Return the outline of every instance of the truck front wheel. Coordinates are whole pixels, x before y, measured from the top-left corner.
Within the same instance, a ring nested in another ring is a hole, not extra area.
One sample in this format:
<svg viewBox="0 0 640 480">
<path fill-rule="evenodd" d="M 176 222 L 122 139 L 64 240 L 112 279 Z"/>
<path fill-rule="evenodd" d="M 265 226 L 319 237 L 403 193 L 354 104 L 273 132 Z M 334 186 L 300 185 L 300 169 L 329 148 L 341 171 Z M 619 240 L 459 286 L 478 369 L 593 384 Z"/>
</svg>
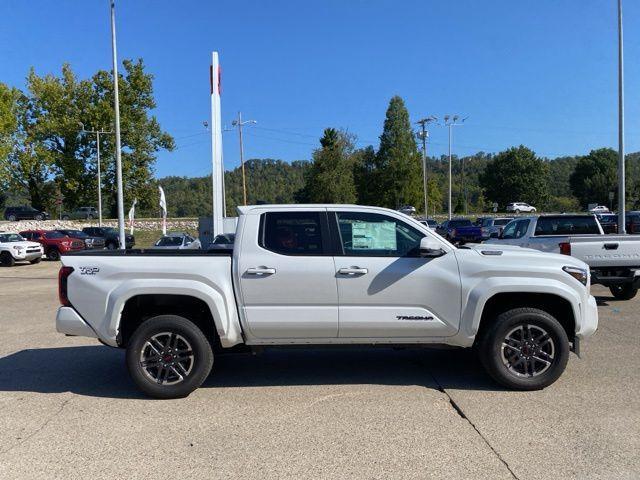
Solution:
<svg viewBox="0 0 640 480">
<path fill-rule="evenodd" d="M 481 362 L 491 377 L 499 383 L 511 389 L 524 390 L 537 390 L 545 388 L 555 382 L 565 370 L 569 354 L 569 342 L 565 330 L 555 318 L 546 312 L 535 308 L 515 308 L 499 315 L 483 334 L 479 340 L 478 348 Z"/>
<path fill-rule="evenodd" d="M 621 300 L 629 300 L 635 297 L 638 291 L 637 287 L 630 283 L 626 284 L 620 285 L 613 285 L 609 287 L 611 293 L 616 299 Z"/>
<path fill-rule="evenodd" d="M 126 364 L 132 380 L 143 392 L 152 397 L 165 399 L 186 397 L 203 383 L 209 374 L 213 364 L 213 353 L 210 343 L 200 329 L 188 319 L 174 315 L 160 315 L 144 321 L 134 332 L 128 344 L 126 354 Z"/>
</svg>

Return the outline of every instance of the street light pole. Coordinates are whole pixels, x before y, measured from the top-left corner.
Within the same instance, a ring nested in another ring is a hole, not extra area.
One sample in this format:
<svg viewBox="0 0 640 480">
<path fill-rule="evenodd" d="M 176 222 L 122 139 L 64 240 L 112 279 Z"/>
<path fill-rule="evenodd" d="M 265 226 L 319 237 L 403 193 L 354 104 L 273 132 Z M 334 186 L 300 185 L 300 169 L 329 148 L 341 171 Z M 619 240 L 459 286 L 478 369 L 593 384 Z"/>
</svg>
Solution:
<svg viewBox="0 0 640 480">
<path fill-rule="evenodd" d="M 427 186 L 428 182 L 427 175 L 427 160 L 426 145 L 429 134 L 426 128 L 427 124 L 434 121 L 437 121 L 437 118 L 433 116 L 429 116 L 418 121 L 415 123 L 421 126 L 421 130 L 418 132 L 418 136 L 422 141 L 423 179 L 423 187 L 424 203 L 425 219 L 429 218 L 428 217 L 428 197 Z"/>
<path fill-rule="evenodd" d="M 124 219 L 122 166 L 119 103 L 117 59 L 115 16 L 115 0 L 109 0 L 110 4 L 111 22 L 112 46 L 113 75 L 114 87 L 114 102 L 115 124 L 116 169 L 118 224 L 120 249 L 126 249 Z"/>
<path fill-rule="evenodd" d="M 101 184 L 101 171 L 100 148 L 100 134 L 110 134 L 114 132 L 110 131 L 107 131 L 103 129 L 95 131 L 91 130 L 86 130 L 83 123 L 79 122 L 82 128 L 82 133 L 96 134 L 97 163 L 97 173 L 98 195 L 98 202 L 99 224 L 100 228 L 102 225 L 102 207 Z"/>
<path fill-rule="evenodd" d="M 461 118 L 457 115 L 446 115 L 444 118 L 445 124 L 449 130 L 448 134 L 449 138 L 449 177 L 448 200 L 448 219 L 451 220 L 452 216 L 452 132 L 454 126 L 461 126 L 467 117 L 463 118 L 460 123 L 456 122 Z"/>
<path fill-rule="evenodd" d="M 254 124 L 258 123 L 254 120 L 242 121 L 242 116 L 241 112 L 238 112 L 238 118 L 232 122 L 232 125 L 238 127 L 239 138 L 240 158 L 242 176 L 243 194 L 243 201 L 244 205 L 247 205 L 247 201 L 246 180 L 244 162 L 243 142 L 242 127 L 249 124 Z"/>
<path fill-rule="evenodd" d="M 626 206 L 625 183 L 625 162 L 624 139 L 624 74 L 623 69 L 624 65 L 623 52 L 623 33 L 622 10 L 622 0 L 618 0 L 618 72 L 619 128 L 618 182 L 618 233 L 622 234 L 626 233 L 626 219 L 625 210 Z"/>
</svg>

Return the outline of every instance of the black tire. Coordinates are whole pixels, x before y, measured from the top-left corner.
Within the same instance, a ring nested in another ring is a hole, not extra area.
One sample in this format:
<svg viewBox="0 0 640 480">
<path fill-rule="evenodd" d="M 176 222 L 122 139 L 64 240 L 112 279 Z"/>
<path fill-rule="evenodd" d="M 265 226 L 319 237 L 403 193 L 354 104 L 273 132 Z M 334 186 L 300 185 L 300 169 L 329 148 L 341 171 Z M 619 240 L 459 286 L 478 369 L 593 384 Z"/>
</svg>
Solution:
<svg viewBox="0 0 640 480">
<path fill-rule="evenodd" d="M 627 284 L 617 285 L 613 285 L 609 287 L 611 293 L 616 299 L 621 300 L 629 300 L 635 297 L 639 288 L 630 283 Z"/>
<path fill-rule="evenodd" d="M 88 216 L 87 214 L 87 220 L 93 220 L 94 216 L 93 218 L 93 215 L 89 214 Z"/>
<path fill-rule="evenodd" d="M 108 250 L 113 250 L 117 249 L 117 246 L 115 242 L 111 241 L 109 242 L 107 242 L 106 247 Z"/>
<path fill-rule="evenodd" d="M 56 261 L 60 260 L 60 255 L 59 251 L 55 248 L 48 249 L 46 255 L 48 260 L 52 261 Z"/>
<path fill-rule="evenodd" d="M 69 215 L 63 215 L 62 218 L 62 220 L 70 220 L 70 219 Z"/>
<path fill-rule="evenodd" d="M 213 365 L 213 353 L 210 343 L 202 332 L 194 323 L 187 319 L 176 315 L 160 315 L 144 321 L 134 332 L 128 344 L 126 352 L 126 363 L 130 376 L 139 389 L 151 397 L 162 399 L 181 398 L 187 396 L 201 385 L 210 373 Z M 172 341 L 175 345 L 182 344 L 183 348 L 193 353 L 182 367 L 178 365 L 171 367 L 183 357 L 174 355 L 176 350 L 170 350 Z M 142 366 L 142 359 L 147 352 L 159 351 L 162 355 L 153 355 L 158 358 L 147 357 L 149 362 L 159 366 Z M 148 342 L 160 342 L 158 349 L 151 350 Z M 163 347 L 162 337 L 167 337 L 167 342 Z M 178 371 L 184 377 L 179 380 Z M 161 365 L 170 365 L 166 369 Z M 164 382 L 178 382 L 168 384 Z M 170 363 L 165 364 L 165 360 Z"/>
<path fill-rule="evenodd" d="M 4 267 L 13 267 L 15 264 L 15 260 L 12 255 L 8 252 L 4 252 L 0 253 L 0 264 Z"/>
<path fill-rule="evenodd" d="M 41 221 L 43 220 L 43 216 L 41 214 L 37 214 L 34 219 L 37 221 Z"/>
<path fill-rule="evenodd" d="M 9 215 L 7 219 L 9 220 L 7 221 L 17 221 L 17 220 L 16 216 L 12 214 L 13 215 Z"/>
<path fill-rule="evenodd" d="M 515 214 L 519 214 L 520 212 L 521 211 L 517 209 L 515 210 L 514 211 Z"/>
<path fill-rule="evenodd" d="M 42 258 L 43 257 L 39 257 L 35 259 L 30 261 L 30 264 L 37 264 L 41 262 Z"/>
<path fill-rule="evenodd" d="M 495 381 L 508 388 L 518 390 L 537 390 L 545 388 L 555 382 L 565 370 L 569 355 L 569 342 L 565 330 L 555 318 L 546 312 L 535 308 L 516 308 L 500 314 L 482 335 L 477 346 L 481 362 L 487 372 Z M 517 348 L 502 346 L 514 342 L 513 335 L 517 336 L 521 330 L 522 339 L 527 339 L 520 347 L 520 353 L 516 353 Z M 534 339 L 541 331 L 548 335 L 537 342 L 542 348 L 534 347 Z M 507 357 L 506 352 L 512 353 L 512 359 Z M 508 339 L 510 332 L 515 332 Z"/>
</svg>

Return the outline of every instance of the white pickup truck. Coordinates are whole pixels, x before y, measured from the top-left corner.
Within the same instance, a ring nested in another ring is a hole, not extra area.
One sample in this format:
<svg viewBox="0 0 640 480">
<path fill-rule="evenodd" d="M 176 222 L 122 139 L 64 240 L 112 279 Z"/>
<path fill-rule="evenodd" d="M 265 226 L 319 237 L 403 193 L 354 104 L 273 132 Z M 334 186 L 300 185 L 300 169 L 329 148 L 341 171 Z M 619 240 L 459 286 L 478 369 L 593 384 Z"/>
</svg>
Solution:
<svg viewBox="0 0 640 480">
<path fill-rule="evenodd" d="M 494 232 L 484 244 L 514 245 L 526 248 L 531 248 L 545 252 L 560 253 L 560 244 L 567 242 L 570 237 L 580 235 L 590 235 L 594 236 L 603 235 L 604 233 L 595 215 L 574 215 L 561 214 L 557 215 L 542 215 L 515 219 L 505 225 L 501 232 Z"/>
<path fill-rule="evenodd" d="M 640 238 L 636 235 L 604 235 L 595 237 L 570 237 L 567 241 L 560 244 L 560 249 L 562 254 L 570 255 L 583 261 L 590 266 L 592 283 L 601 284 L 609 288 L 613 296 L 621 300 L 628 300 L 636 296 L 640 283 Z"/>
<path fill-rule="evenodd" d="M 598 317 L 595 299 L 591 296 L 588 266 L 575 258 L 513 247 L 483 246 L 456 248 L 416 220 L 398 212 L 381 208 L 344 205 L 259 205 L 240 208 L 233 250 L 79 252 L 63 256 L 59 279 L 60 304 L 56 320 L 57 330 L 63 334 L 93 337 L 110 346 L 126 348 L 126 365 L 136 385 L 147 394 L 160 398 L 186 397 L 208 377 L 215 353 L 242 344 L 250 348 L 291 345 L 364 345 L 432 344 L 476 348 L 489 375 L 510 388 L 528 390 L 544 388 L 554 382 L 565 369 L 570 350 L 578 351 L 580 340 L 596 332 Z"/>
</svg>

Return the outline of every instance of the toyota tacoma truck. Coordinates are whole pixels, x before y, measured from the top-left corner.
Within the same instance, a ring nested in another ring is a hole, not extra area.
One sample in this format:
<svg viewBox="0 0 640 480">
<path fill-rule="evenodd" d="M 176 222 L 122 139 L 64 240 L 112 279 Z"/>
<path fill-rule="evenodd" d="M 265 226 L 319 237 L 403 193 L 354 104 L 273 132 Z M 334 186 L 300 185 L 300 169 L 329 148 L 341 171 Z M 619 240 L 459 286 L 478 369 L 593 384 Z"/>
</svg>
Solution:
<svg viewBox="0 0 640 480">
<path fill-rule="evenodd" d="M 59 279 L 60 307 L 55 321 L 59 333 L 93 337 L 108 345 L 126 349 L 126 365 L 135 384 L 148 395 L 159 398 L 184 397 L 202 384 L 212 369 L 215 354 L 239 345 L 258 350 L 271 346 L 360 345 L 444 345 L 456 347 L 475 347 L 487 372 L 498 382 L 513 389 L 536 390 L 552 384 L 564 371 L 571 349 L 578 354 L 580 340 L 596 332 L 598 317 L 595 299 L 590 294 L 589 266 L 576 258 L 515 247 L 478 245 L 457 248 L 419 222 L 399 212 L 381 208 L 343 205 L 261 205 L 240 207 L 233 250 L 148 250 L 85 252 L 63 255 Z"/>
<path fill-rule="evenodd" d="M 628 300 L 635 297 L 640 287 L 640 239 L 634 235 L 605 235 L 601 236 L 570 237 L 566 242 L 559 243 L 561 254 L 570 255 L 583 261 L 590 267 L 592 283 L 608 287 L 612 295 L 618 300 Z"/>
</svg>

